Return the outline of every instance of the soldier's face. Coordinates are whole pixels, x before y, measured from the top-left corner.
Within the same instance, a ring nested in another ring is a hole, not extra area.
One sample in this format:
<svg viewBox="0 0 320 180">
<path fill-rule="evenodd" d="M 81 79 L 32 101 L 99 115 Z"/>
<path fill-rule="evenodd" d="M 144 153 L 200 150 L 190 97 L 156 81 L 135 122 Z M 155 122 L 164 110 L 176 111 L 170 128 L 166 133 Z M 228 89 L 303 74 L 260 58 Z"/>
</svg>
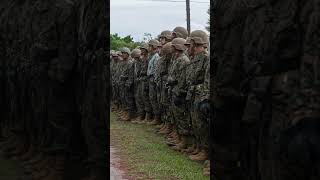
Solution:
<svg viewBox="0 0 320 180">
<path fill-rule="evenodd" d="M 123 59 L 126 60 L 128 59 L 129 55 L 127 53 L 123 53 L 122 56 Z"/>
<path fill-rule="evenodd" d="M 160 38 L 160 41 L 162 45 L 165 45 L 167 43 L 166 38 L 162 38 L 164 37 Z"/>
<path fill-rule="evenodd" d="M 149 50 L 148 48 L 149 52 L 153 52 L 153 46 L 149 45 Z"/>
<path fill-rule="evenodd" d="M 192 45 L 191 52 L 193 55 L 198 54 L 204 51 L 205 50 L 203 45 L 193 43 Z"/>
<path fill-rule="evenodd" d="M 153 46 L 149 46 L 149 52 L 154 53 L 156 52 L 158 48 L 154 48 Z"/>
<path fill-rule="evenodd" d="M 113 56 L 113 59 L 117 61 L 118 59 L 119 61 L 119 57 L 117 56 Z"/>
<path fill-rule="evenodd" d="M 142 56 L 147 54 L 147 51 L 145 49 L 141 49 L 141 54 Z"/>
<path fill-rule="evenodd" d="M 176 58 L 181 56 L 182 54 L 184 52 L 177 49 L 174 47 L 173 46 L 174 50 L 175 54 L 174 52 Z"/>
<path fill-rule="evenodd" d="M 187 51 L 190 55 L 192 52 L 191 44 L 187 44 L 185 46 L 187 47 Z"/>
<path fill-rule="evenodd" d="M 177 37 L 176 33 L 172 33 L 172 39 L 178 38 Z"/>
</svg>

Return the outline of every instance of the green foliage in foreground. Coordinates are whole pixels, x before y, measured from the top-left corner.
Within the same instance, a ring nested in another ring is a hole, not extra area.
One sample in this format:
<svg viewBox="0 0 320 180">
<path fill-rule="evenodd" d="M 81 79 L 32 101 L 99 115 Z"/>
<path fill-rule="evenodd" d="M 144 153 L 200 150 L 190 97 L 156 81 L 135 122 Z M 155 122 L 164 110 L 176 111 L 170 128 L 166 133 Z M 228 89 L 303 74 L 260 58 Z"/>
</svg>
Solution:
<svg viewBox="0 0 320 180">
<path fill-rule="evenodd" d="M 172 150 L 164 143 L 164 137 L 159 135 L 154 132 L 155 128 L 147 125 L 139 125 L 128 122 L 117 121 L 115 120 L 116 116 L 111 112 L 111 126 L 110 130 L 111 134 L 111 145 L 117 149 L 122 154 L 126 157 L 126 160 L 133 169 L 128 173 L 137 174 L 143 179 L 165 179 L 169 180 L 173 179 L 194 180 L 208 180 L 209 178 L 202 175 L 203 165 L 199 163 L 191 161 L 186 156 Z"/>
</svg>

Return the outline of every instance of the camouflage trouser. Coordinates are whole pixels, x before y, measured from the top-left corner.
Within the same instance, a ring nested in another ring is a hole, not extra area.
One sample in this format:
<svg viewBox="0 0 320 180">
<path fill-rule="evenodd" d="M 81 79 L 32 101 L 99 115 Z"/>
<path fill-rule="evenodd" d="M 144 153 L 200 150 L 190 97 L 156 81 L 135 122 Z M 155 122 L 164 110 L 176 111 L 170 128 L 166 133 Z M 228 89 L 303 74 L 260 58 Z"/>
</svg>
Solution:
<svg viewBox="0 0 320 180">
<path fill-rule="evenodd" d="M 48 134 L 48 139 L 45 141 L 49 141 L 47 149 L 51 153 L 60 153 L 64 154 L 68 152 L 70 143 L 71 143 L 73 123 L 76 122 L 76 117 L 77 119 L 76 112 L 77 110 L 75 102 L 75 96 L 73 96 L 74 92 L 71 92 L 71 88 L 69 87 L 66 88 L 54 82 L 55 83 L 50 83 L 51 90 L 49 87 L 48 104 L 48 126 L 47 130 Z M 89 111 L 87 110 L 94 107 L 87 105 L 82 107 L 84 111 Z M 88 85 L 88 87 L 92 86 L 95 80 L 91 80 Z M 88 97 L 84 97 L 85 100 Z"/>
<path fill-rule="evenodd" d="M 280 151 L 280 143 L 281 133 L 288 127 L 290 116 L 288 109 L 291 103 L 290 101 L 297 87 L 297 83 L 298 75 L 297 71 L 290 71 L 272 77 L 268 76 L 258 77 L 253 79 L 251 84 L 252 90 L 248 96 L 245 112 L 243 118 L 249 126 L 243 129 L 244 134 L 245 134 L 243 142 L 247 142 L 244 145 L 244 151 L 243 153 L 248 155 L 243 162 L 244 166 L 246 169 L 248 178 L 253 180 L 258 177 L 262 180 L 274 179 L 275 180 L 282 180 L 281 171 L 288 171 L 289 167 L 281 167 L 280 159 L 282 158 Z M 256 92 L 253 90 L 260 90 Z"/>
<path fill-rule="evenodd" d="M 112 100 L 111 98 L 111 100 L 114 102 L 115 102 L 116 98 L 116 90 L 115 83 L 112 83 L 112 85 L 111 92 L 110 92 Z"/>
<path fill-rule="evenodd" d="M 199 111 L 199 103 L 201 102 L 199 98 L 196 97 L 194 102 L 192 104 L 190 111 L 190 113 L 192 128 L 193 135 L 195 136 L 196 140 L 202 148 L 208 149 L 209 131 L 209 126 L 208 117 L 204 114 Z"/>
<path fill-rule="evenodd" d="M 320 123 L 313 123 L 311 118 L 307 124 L 300 123 L 296 126 L 292 126 L 292 119 L 294 119 L 294 114 L 291 109 L 289 111 L 288 107 L 296 107 L 298 106 L 304 108 L 300 103 L 307 103 L 302 99 L 298 98 L 299 78 L 302 75 L 297 71 L 288 71 L 290 72 L 283 73 L 274 77 L 271 90 L 272 92 L 272 102 L 270 105 L 272 108 L 271 112 L 272 117 L 266 125 L 268 127 L 267 132 L 262 138 L 265 143 L 263 145 L 260 149 L 260 163 L 261 179 L 264 180 L 271 179 L 279 180 L 318 179 L 320 175 L 319 170 L 320 164 L 319 160 L 316 162 L 314 156 L 311 161 L 312 154 L 319 154 L 319 144 L 320 134 L 313 131 L 319 132 Z M 316 143 L 309 143 L 310 139 L 314 139 Z M 320 101 L 312 101 L 316 103 Z M 308 102 L 306 106 L 310 105 Z"/>
<path fill-rule="evenodd" d="M 155 115 L 160 115 L 159 105 L 157 97 L 157 86 L 155 82 L 154 83 L 154 79 L 152 76 L 149 80 L 149 96 L 150 102 L 152 106 L 154 116 Z"/>
<path fill-rule="evenodd" d="M 126 94 L 125 89 L 125 84 L 124 82 L 120 82 L 119 89 L 119 98 L 121 103 L 120 103 L 122 108 L 125 109 L 126 107 L 126 103 L 127 105 L 125 98 L 125 92 Z"/>
<path fill-rule="evenodd" d="M 128 86 L 130 85 L 125 85 L 125 98 L 126 106 L 126 110 L 131 113 L 134 113 L 136 108 L 135 104 L 134 91 L 134 86 L 132 85 Z"/>
<path fill-rule="evenodd" d="M 119 87 L 118 84 L 115 83 L 113 87 L 113 99 L 114 103 L 118 106 L 121 104 L 120 93 Z"/>
<path fill-rule="evenodd" d="M 211 162 L 213 162 L 213 175 L 215 179 L 224 180 L 231 180 L 235 179 L 246 180 L 246 178 L 243 178 L 243 174 L 240 163 L 241 157 L 241 147 L 239 142 L 241 142 L 240 131 L 240 124 L 242 113 L 240 107 L 244 105 L 234 102 L 228 102 L 224 105 L 215 107 L 214 119 L 212 127 L 213 127 L 213 137 L 210 141 L 211 147 Z"/>
<path fill-rule="evenodd" d="M 139 81 L 135 83 L 135 101 L 137 109 L 139 115 L 143 115 L 145 111 L 144 98 L 144 85 L 142 81 Z"/>
<path fill-rule="evenodd" d="M 108 129 L 107 122 L 107 117 L 109 117 L 109 111 L 103 109 L 107 109 L 106 99 L 105 95 L 101 95 L 102 99 L 96 94 L 102 93 L 97 91 L 96 86 L 97 81 L 92 81 L 92 84 L 89 84 L 88 88 L 84 95 L 83 109 L 82 114 L 82 129 L 86 144 L 88 152 L 88 163 L 95 167 L 105 167 L 107 166 L 105 162 L 107 158 L 107 154 L 106 150 L 107 146 L 107 127 Z M 102 84 L 103 89 L 105 89 Z"/>
<path fill-rule="evenodd" d="M 149 83 L 147 79 L 144 79 L 142 83 L 143 85 L 144 90 L 143 93 L 143 97 L 145 112 L 151 114 L 153 113 L 153 111 L 150 100 L 149 95 Z"/>
<path fill-rule="evenodd" d="M 188 114 L 187 109 L 187 105 L 185 102 L 185 101 L 181 103 L 177 104 L 178 103 L 174 103 L 175 99 L 178 97 L 174 95 L 173 105 L 172 103 L 173 111 L 173 115 L 174 121 L 176 124 L 178 129 L 177 129 L 179 134 L 182 135 L 186 135 L 184 136 L 190 135 L 191 131 L 191 125 L 190 123 Z M 184 97 L 179 97 L 182 98 Z"/>
<path fill-rule="evenodd" d="M 29 132 L 30 136 L 30 140 L 33 145 L 37 145 L 37 146 L 42 143 L 42 139 L 47 137 L 48 136 L 47 129 L 48 125 L 47 112 L 47 92 L 45 87 L 48 87 L 46 86 L 39 86 L 40 82 L 38 81 L 31 81 L 31 85 L 32 87 L 30 91 L 30 103 L 31 113 L 30 111 L 31 116 L 30 121 L 26 126 Z"/>
<path fill-rule="evenodd" d="M 161 120 L 165 122 L 170 122 L 170 108 L 169 110 L 170 104 L 170 99 L 168 94 L 168 90 L 166 86 L 165 87 L 165 83 L 161 83 L 160 94 L 159 106 L 160 106 L 162 119 Z"/>
</svg>

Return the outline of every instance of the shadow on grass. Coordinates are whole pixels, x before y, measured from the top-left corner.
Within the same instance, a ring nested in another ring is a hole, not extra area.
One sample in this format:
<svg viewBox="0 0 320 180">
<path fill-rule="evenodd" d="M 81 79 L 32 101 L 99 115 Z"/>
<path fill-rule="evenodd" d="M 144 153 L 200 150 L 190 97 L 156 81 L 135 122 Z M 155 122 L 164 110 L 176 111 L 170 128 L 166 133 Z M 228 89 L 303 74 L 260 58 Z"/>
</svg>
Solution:
<svg viewBox="0 0 320 180">
<path fill-rule="evenodd" d="M 24 177 L 22 169 L 20 167 L 16 161 L 9 160 L 5 159 L 0 155 L 0 180 L 26 180 L 26 178 Z"/>
</svg>

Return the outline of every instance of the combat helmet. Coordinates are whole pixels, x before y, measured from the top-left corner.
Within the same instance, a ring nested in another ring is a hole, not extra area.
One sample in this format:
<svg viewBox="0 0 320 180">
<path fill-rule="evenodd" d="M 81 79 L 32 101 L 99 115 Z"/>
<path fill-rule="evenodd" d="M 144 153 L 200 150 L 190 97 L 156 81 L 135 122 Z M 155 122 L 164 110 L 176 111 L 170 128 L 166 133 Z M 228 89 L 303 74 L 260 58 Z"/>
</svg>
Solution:
<svg viewBox="0 0 320 180">
<path fill-rule="evenodd" d="M 122 56 L 122 52 L 121 51 L 117 51 L 116 54 L 118 56 Z"/>
<path fill-rule="evenodd" d="M 113 56 L 116 54 L 116 51 L 112 50 L 110 50 L 110 55 Z"/>
<path fill-rule="evenodd" d="M 189 36 L 186 40 L 185 46 L 186 45 L 191 45 L 191 38 Z"/>
<path fill-rule="evenodd" d="M 190 34 L 191 41 L 192 40 L 193 40 L 195 44 L 203 45 L 207 47 L 209 43 L 209 38 L 206 32 L 205 32 L 201 30 L 196 30 L 194 31 Z"/>
<path fill-rule="evenodd" d="M 143 45 L 139 48 L 140 50 L 143 49 L 147 51 L 150 51 L 148 49 L 148 47 L 149 49 L 148 44 L 144 43 L 145 44 L 141 44 Z"/>
<path fill-rule="evenodd" d="M 172 32 L 169 30 L 165 30 L 164 32 L 163 30 L 159 36 L 159 38 L 165 38 L 169 40 L 173 39 L 172 38 Z"/>
<path fill-rule="evenodd" d="M 125 47 L 123 47 L 123 49 L 122 47 L 120 51 L 123 53 L 127 53 L 130 57 L 131 52 L 129 48 Z"/>
<path fill-rule="evenodd" d="M 132 49 L 131 56 L 133 58 L 139 58 L 141 55 L 141 50 L 139 49 L 134 49 L 133 51 Z"/>
<path fill-rule="evenodd" d="M 118 57 L 119 56 L 117 52 L 118 51 L 113 51 L 112 53 L 111 51 L 111 56 L 114 57 Z"/>
<path fill-rule="evenodd" d="M 186 39 L 188 35 L 188 31 L 183 27 L 177 26 L 179 27 L 174 28 L 173 32 L 171 33 L 174 34 L 175 34 L 177 38 L 181 38 Z"/>
<path fill-rule="evenodd" d="M 157 40 L 153 39 L 151 40 L 150 40 L 148 44 L 154 47 L 154 48 L 159 47 L 161 47 L 161 43 Z"/>
<path fill-rule="evenodd" d="M 172 42 L 172 46 L 176 49 L 181 51 L 185 51 L 187 49 L 185 45 L 184 45 L 186 42 L 186 40 L 182 38 L 175 38 Z"/>
<path fill-rule="evenodd" d="M 161 50 L 161 55 L 165 55 L 170 54 L 173 52 L 172 45 L 172 44 L 173 43 L 169 42 L 163 46 Z"/>
</svg>

